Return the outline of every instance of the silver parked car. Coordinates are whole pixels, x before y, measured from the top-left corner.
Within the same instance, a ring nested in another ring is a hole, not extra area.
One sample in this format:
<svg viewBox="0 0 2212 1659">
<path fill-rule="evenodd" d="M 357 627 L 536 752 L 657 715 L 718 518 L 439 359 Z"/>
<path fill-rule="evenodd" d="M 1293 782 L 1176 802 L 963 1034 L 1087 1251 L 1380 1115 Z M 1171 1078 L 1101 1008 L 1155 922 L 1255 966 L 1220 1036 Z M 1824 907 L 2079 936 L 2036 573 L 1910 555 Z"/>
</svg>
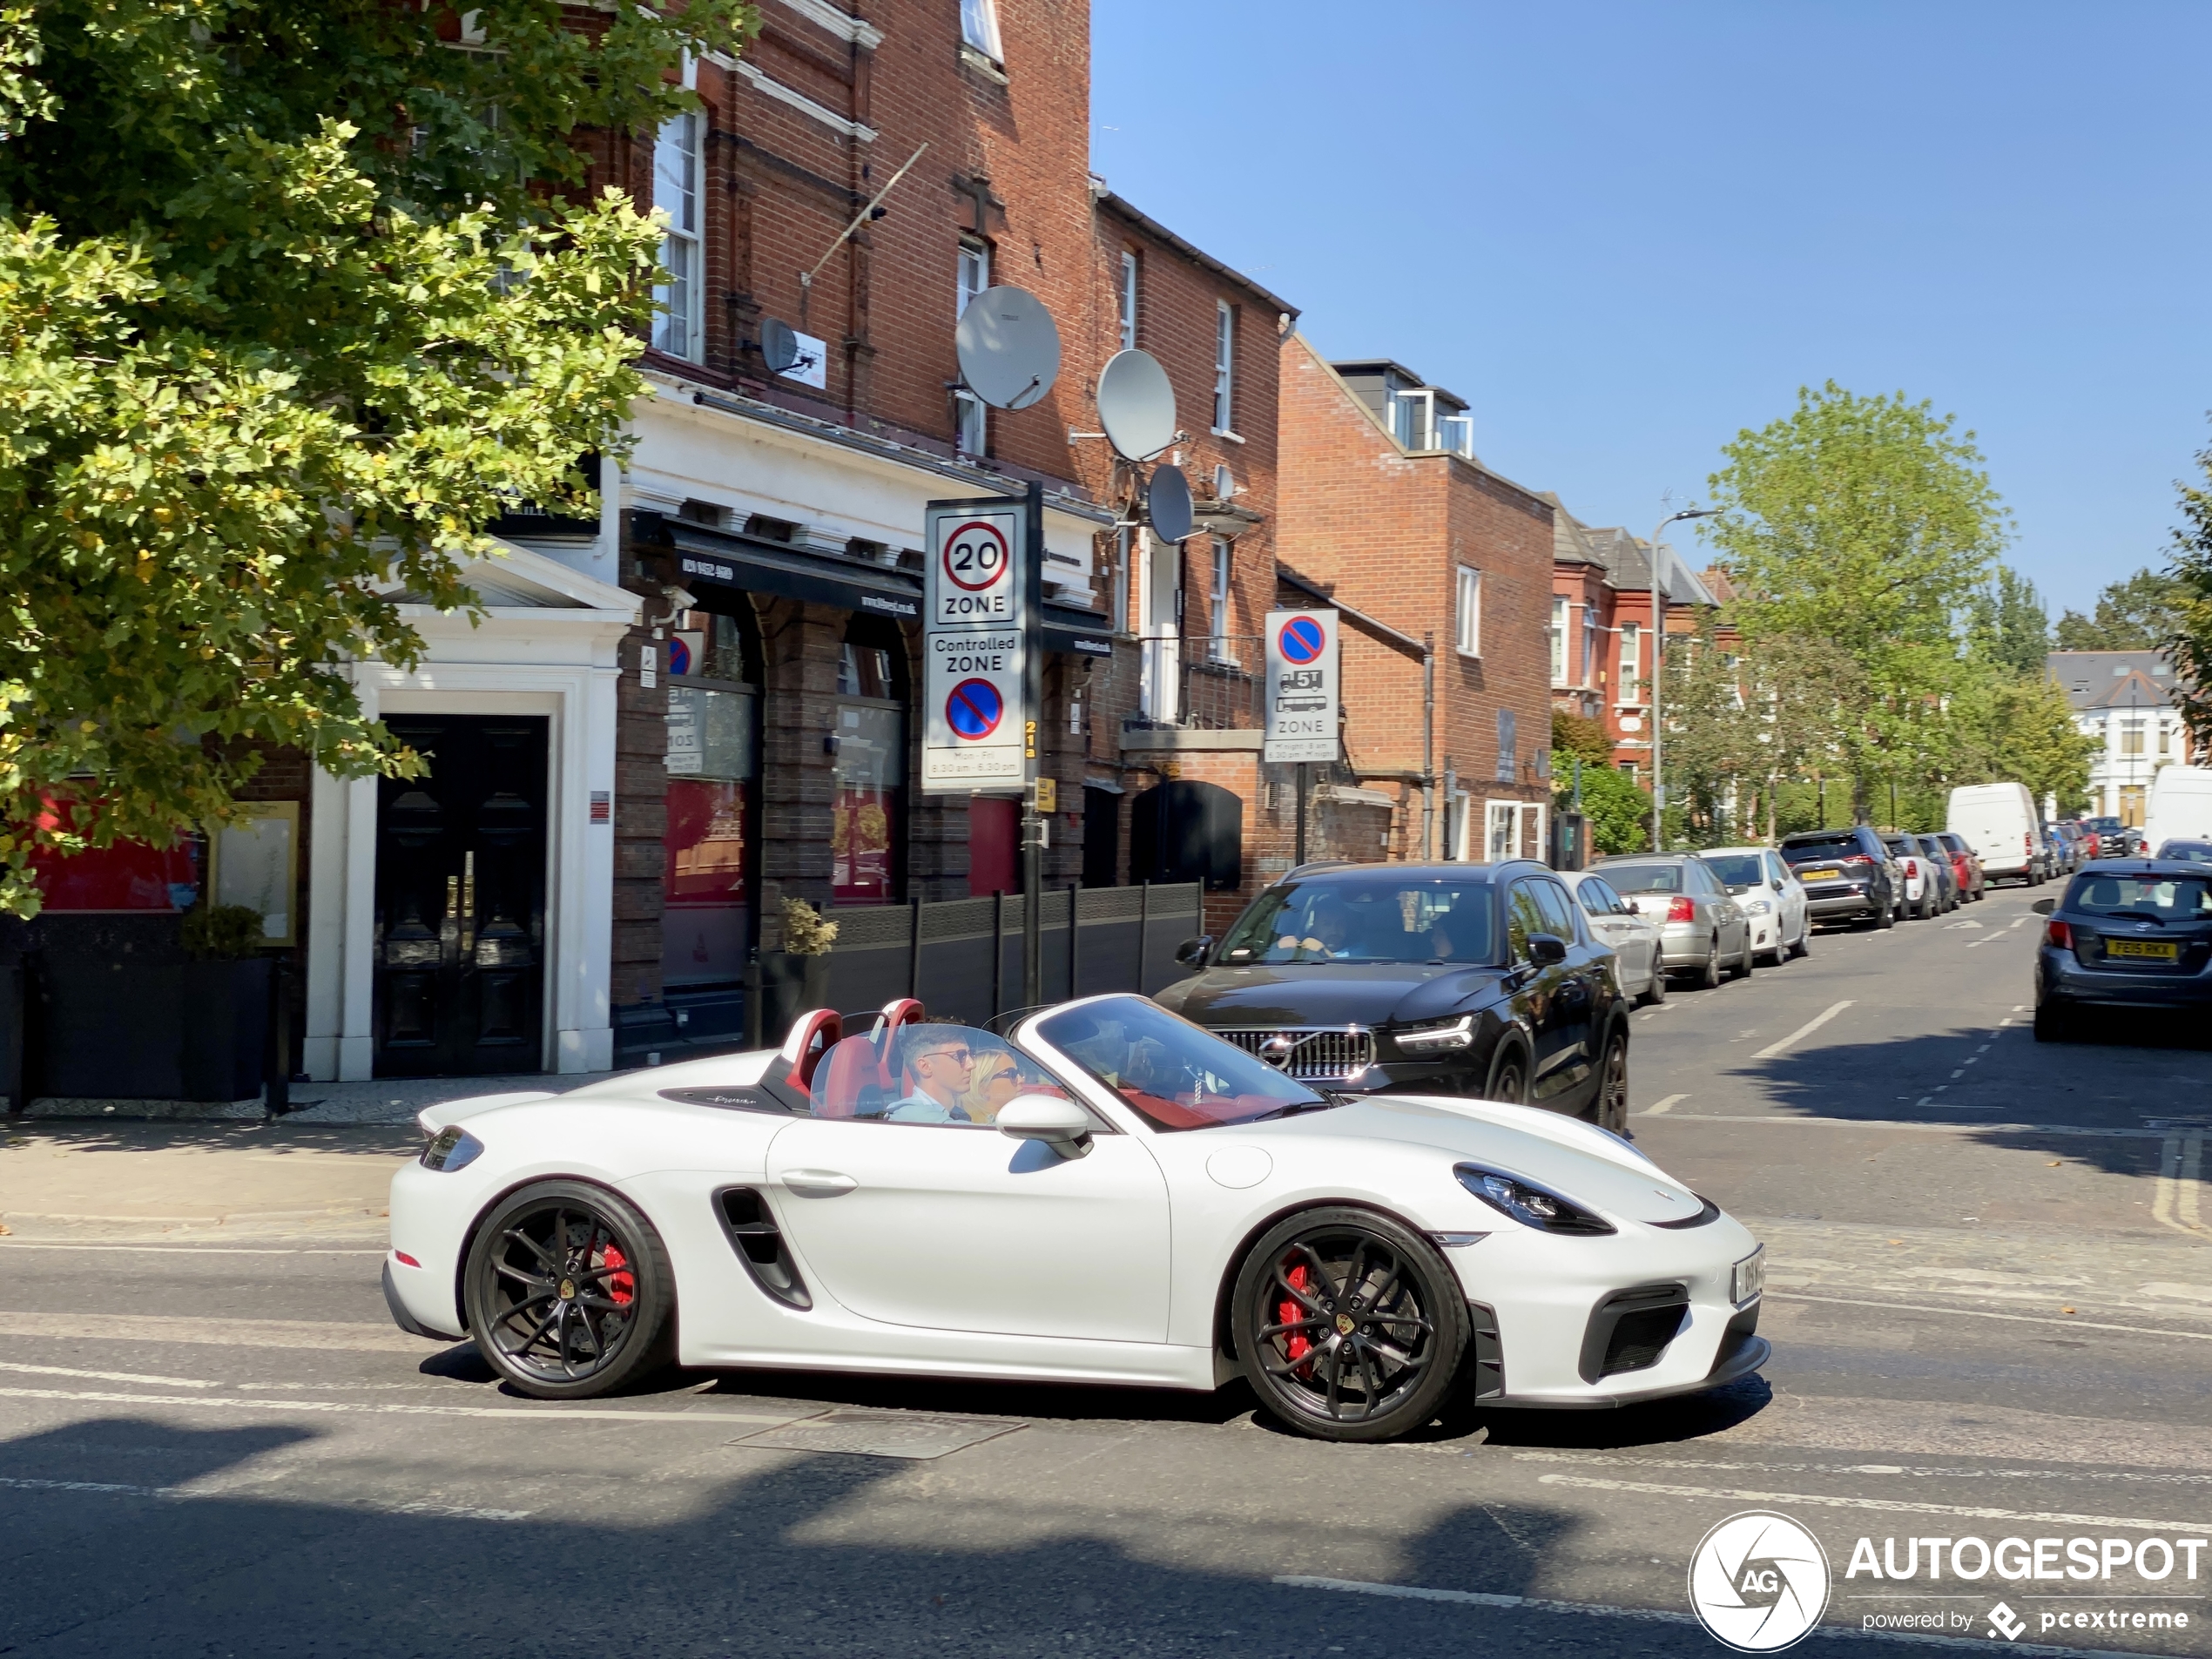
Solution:
<svg viewBox="0 0 2212 1659">
<path fill-rule="evenodd" d="M 1622 993 L 1646 1005 L 1664 1001 L 1667 981 L 1660 964 L 1661 927 L 1642 914 L 1594 870 L 1555 872 L 1574 896 L 1594 937 L 1615 952 L 1616 979 Z"/>
<path fill-rule="evenodd" d="M 1695 853 L 1647 853 L 1602 859 L 1592 867 L 1643 916 L 1659 924 L 1662 931 L 1661 963 L 1664 973 L 1689 975 L 1692 984 L 1708 988 L 1718 985 L 1724 968 L 1737 976 L 1749 975 L 1756 965 L 1749 916 L 1713 869 Z"/>
</svg>

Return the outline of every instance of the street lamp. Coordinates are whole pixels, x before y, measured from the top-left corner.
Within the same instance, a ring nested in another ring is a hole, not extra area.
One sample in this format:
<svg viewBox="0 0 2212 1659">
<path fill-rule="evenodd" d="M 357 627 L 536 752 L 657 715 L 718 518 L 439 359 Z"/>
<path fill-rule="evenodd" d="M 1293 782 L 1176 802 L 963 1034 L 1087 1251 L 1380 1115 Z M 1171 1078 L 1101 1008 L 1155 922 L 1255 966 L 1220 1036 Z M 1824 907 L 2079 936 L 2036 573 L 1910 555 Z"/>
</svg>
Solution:
<svg viewBox="0 0 2212 1659">
<path fill-rule="evenodd" d="M 1664 550 L 1660 538 L 1664 529 L 1674 523 L 1717 516 L 1720 509 L 1692 509 L 1677 511 L 1661 521 L 1651 538 L 1653 639 L 1650 706 L 1651 731 L 1651 777 L 1654 802 L 1652 825 L 1653 851 L 1663 851 L 1663 786 L 1662 779 L 1662 699 L 1665 631 Z"/>
</svg>

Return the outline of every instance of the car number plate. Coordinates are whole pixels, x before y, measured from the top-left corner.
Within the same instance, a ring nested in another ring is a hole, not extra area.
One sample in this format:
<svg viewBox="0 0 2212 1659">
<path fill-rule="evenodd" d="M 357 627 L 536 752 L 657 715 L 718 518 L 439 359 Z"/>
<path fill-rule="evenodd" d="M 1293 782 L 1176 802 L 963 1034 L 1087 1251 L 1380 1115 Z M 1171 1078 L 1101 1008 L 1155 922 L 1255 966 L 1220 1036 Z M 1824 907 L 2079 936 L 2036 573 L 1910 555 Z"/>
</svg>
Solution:
<svg viewBox="0 0 2212 1659">
<path fill-rule="evenodd" d="M 1801 883 L 1807 884 L 1839 880 L 1842 873 L 1837 869 L 1819 869 L 1802 872 L 1799 877 Z"/>
<path fill-rule="evenodd" d="M 1764 1259 L 1763 1244 L 1752 1254 L 1734 1264 L 1731 1278 L 1731 1300 L 1739 1306 L 1762 1293 L 1764 1286 Z"/>
<path fill-rule="evenodd" d="M 2178 961 L 2179 943 L 2168 941 L 2106 939 L 2105 951 L 2107 957 L 2121 957 L 2167 961 Z"/>
</svg>

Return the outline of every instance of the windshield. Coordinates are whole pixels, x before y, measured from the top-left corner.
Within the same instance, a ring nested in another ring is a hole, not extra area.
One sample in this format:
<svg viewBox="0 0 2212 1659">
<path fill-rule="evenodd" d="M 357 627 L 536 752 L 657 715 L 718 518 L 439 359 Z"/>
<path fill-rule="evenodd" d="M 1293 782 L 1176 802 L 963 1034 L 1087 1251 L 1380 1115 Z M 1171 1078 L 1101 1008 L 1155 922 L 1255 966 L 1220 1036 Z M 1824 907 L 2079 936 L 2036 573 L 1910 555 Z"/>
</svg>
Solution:
<svg viewBox="0 0 2212 1659">
<path fill-rule="evenodd" d="M 2063 908 L 2074 913 L 2167 921 L 2212 921 L 2212 880 L 2191 876 L 2128 876 L 2098 873 L 2077 878 Z"/>
<path fill-rule="evenodd" d="M 2156 855 L 2158 859 L 2206 864 L 2212 864 L 2212 843 L 2199 841 L 2169 841 L 2161 846 Z"/>
<path fill-rule="evenodd" d="M 1284 1075 L 1266 1063 L 1143 998 L 1121 995 L 1079 1004 L 1045 1017 L 1036 1028 L 1040 1035 L 1132 1107 L 1156 1130 L 1172 1131 L 1245 1123 L 1332 1105 L 1331 1099 Z"/>
<path fill-rule="evenodd" d="M 1689 891 L 1685 870 L 1677 864 L 1615 864 L 1608 861 L 1600 867 L 1607 881 L 1621 893 L 1679 893 Z"/>
<path fill-rule="evenodd" d="M 1723 881 L 1732 888 L 1739 889 L 1758 885 L 1765 879 L 1760 854 L 1723 854 L 1706 853 L 1701 855 L 1704 862 L 1718 874 Z"/>
<path fill-rule="evenodd" d="M 1855 837 L 1846 832 L 1834 836 L 1786 844 L 1782 849 L 1784 858 L 1792 865 L 1817 861 L 1832 861 L 1840 858 L 1862 854 L 1863 850 Z"/>
<path fill-rule="evenodd" d="M 1491 963 L 1496 959 L 1488 884 L 1407 877 L 1325 877 L 1265 891 L 1241 916 L 1227 935 L 1217 961 L 1229 967 L 1263 963 Z"/>
</svg>

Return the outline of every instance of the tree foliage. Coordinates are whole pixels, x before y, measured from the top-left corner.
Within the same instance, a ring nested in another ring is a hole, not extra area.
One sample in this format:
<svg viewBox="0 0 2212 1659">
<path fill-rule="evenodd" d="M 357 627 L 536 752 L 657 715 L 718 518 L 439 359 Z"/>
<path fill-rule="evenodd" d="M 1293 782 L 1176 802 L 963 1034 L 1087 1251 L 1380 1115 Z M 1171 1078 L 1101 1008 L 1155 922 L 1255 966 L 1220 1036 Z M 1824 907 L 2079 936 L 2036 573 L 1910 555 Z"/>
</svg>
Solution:
<svg viewBox="0 0 2212 1659">
<path fill-rule="evenodd" d="M 1652 798 L 1626 773 L 1608 765 L 1583 765 L 1580 775 L 1581 810 L 1588 820 L 1593 850 L 1608 854 L 1642 851 L 1649 849 Z M 1574 754 L 1555 751 L 1553 756 L 1555 811 L 1571 811 L 1574 799 Z"/>
<path fill-rule="evenodd" d="M 2174 695 L 2197 745 L 2212 743 L 2212 448 L 2196 456 L 2203 483 L 2179 485 L 2183 524 L 2174 531 L 2174 551 L 2170 571 L 2171 620 L 2161 642 L 2171 655 L 2177 671 Z"/>
<path fill-rule="evenodd" d="M 1552 748 L 1555 753 L 1581 757 L 1587 765 L 1610 765 L 1615 745 L 1602 722 L 1555 709 L 1552 717 Z"/>
<path fill-rule="evenodd" d="M 2101 589 L 2090 617 L 2070 609 L 2065 611 L 2056 627 L 2057 649 L 2074 651 L 2137 651 L 2160 647 L 2179 631 L 2185 583 L 2173 574 L 2144 568 Z"/>
<path fill-rule="evenodd" d="M 411 664 L 421 651 L 400 600 L 465 609 L 464 564 L 490 549 L 482 525 L 519 499 L 595 512 L 577 458 L 606 445 L 642 384 L 633 367 L 651 307 L 659 230 L 624 199 L 576 200 L 587 127 L 647 128 L 693 100 L 671 78 L 685 51 L 735 50 L 748 20 L 736 0 L 696 0 L 673 15 L 622 6 L 574 30 L 552 0 L 490 0 L 470 13 L 482 41 L 462 44 L 451 15 L 374 0 L 52 0 L 0 10 L 0 554 L 9 597 L 0 633 L 0 909 L 35 911 L 30 848 L 171 838 L 225 812 L 264 744 L 298 745 L 341 774 L 418 765 L 359 710 L 347 664 L 367 657 Z M 98 816 L 51 810 L 73 778 Z"/>
<path fill-rule="evenodd" d="M 1723 447 L 1723 466 L 1710 481 L 1721 512 L 1709 530 L 1737 593 L 1730 610 L 1753 651 L 1781 636 L 1827 640 L 1851 664 L 1865 697 L 1835 735 L 1858 789 L 1854 807 L 1863 819 L 1871 810 L 1872 781 L 1920 772 L 1940 746 L 1940 707 L 1961 679 L 1960 616 L 1989 573 L 2008 535 L 2009 518 L 1982 468 L 1973 434 L 1902 395 L 1861 397 L 1830 382 L 1819 390 L 1802 389 L 1794 412 Z"/>
<path fill-rule="evenodd" d="M 1972 597 L 1968 609 L 1971 648 L 1986 660 L 2016 674 L 2041 676 L 2047 670 L 2046 658 L 2052 648 L 2052 630 L 2047 610 L 2033 583 L 2006 565 L 1998 565 L 1986 585 Z"/>
</svg>

